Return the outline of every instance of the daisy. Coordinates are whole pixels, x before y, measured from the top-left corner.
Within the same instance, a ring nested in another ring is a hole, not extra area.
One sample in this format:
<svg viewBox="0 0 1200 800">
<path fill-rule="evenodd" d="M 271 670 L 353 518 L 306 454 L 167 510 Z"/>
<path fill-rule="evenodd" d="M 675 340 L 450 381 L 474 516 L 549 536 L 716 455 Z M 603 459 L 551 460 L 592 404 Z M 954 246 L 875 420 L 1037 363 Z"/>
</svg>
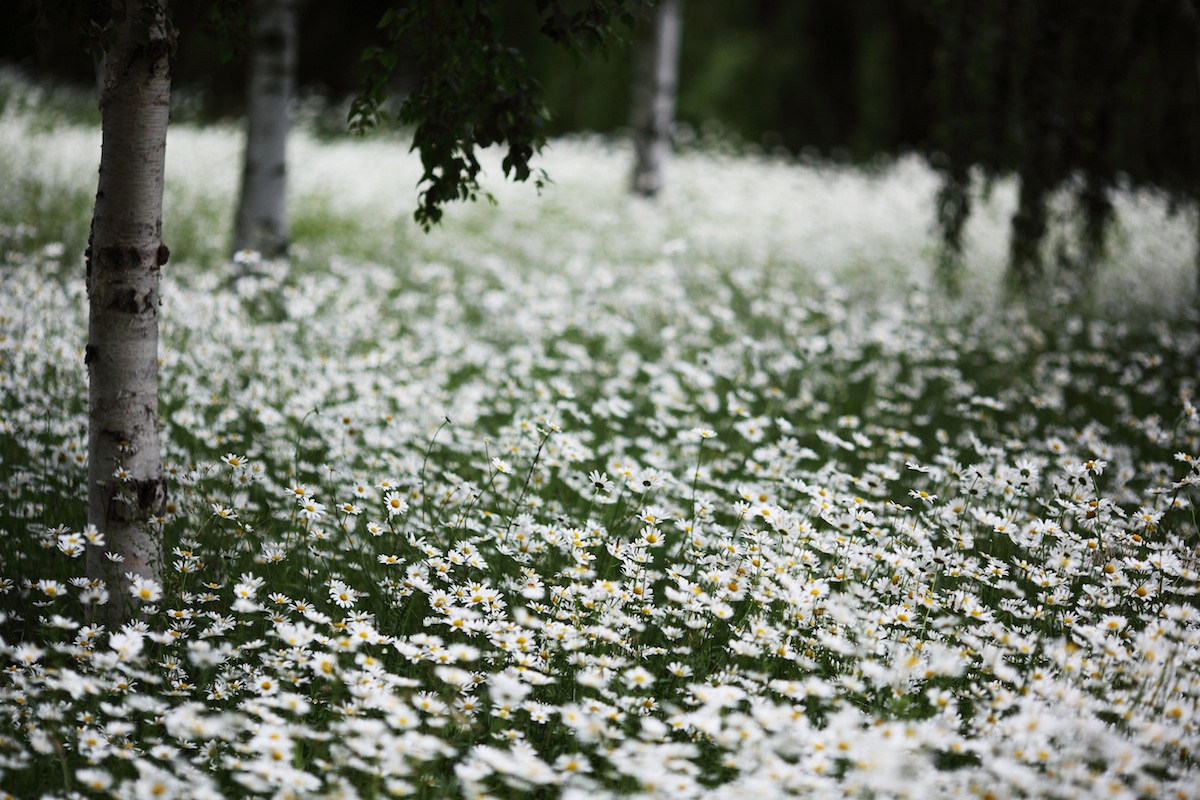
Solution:
<svg viewBox="0 0 1200 800">
<path fill-rule="evenodd" d="M 324 504 L 320 503 L 309 497 L 299 497 L 298 500 L 300 512 L 305 519 L 310 521 L 318 519 L 324 515 L 325 509 Z"/>
<path fill-rule="evenodd" d="M 384 502 L 389 519 L 408 512 L 409 506 L 407 502 L 398 491 L 390 491 L 385 495 Z"/>
<path fill-rule="evenodd" d="M 131 574 L 127 576 L 131 581 L 129 589 L 131 595 L 135 598 L 144 603 L 156 603 L 162 596 L 162 588 L 157 582 L 152 579 Z"/>
<path fill-rule="evenodd" d="M 354 606 L 359 596 L 359 592 L 351 588 L 341 581 L 335 579 L 329 582 L 328 589 L 330 598 L 335 604 L 341 608 L 350 608 Z"/>
<path fill-rule="evenodd" d="M 606 473 L 594 470 L 588 474 L 588 481 L 596 492 L 611 493 L 613 486 L 613 482 Z"/>
</svg>

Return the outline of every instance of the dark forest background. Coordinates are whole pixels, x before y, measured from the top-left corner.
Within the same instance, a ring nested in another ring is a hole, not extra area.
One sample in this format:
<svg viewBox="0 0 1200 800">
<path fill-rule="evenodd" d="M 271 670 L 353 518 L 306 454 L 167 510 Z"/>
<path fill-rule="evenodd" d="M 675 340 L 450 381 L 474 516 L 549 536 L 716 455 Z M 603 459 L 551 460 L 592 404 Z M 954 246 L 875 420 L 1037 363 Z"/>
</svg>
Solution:
<svg viewBox="0 0 1200 800">
<path fill-rule="evenodd" d="M 1048 224 L 1047 197 L 1065 187 L 1076 199 L 1085 258 L 1101 257 L 1115 189 L 1154 187 L 1181 207 L 1196 208 L 1200 192 L 1200 0 L 856 0 L 844 3 L 810 0 L 686 0 L 676 117 L 685 136 L 707 136 L 748 148 L 859 163 L 916 151 L 945 177 L 938 218 L 947 244 L 946 275 L 952 277 L 977 177 L 1017 176 L 1022 191 L 1012 226 L 1011 274 L 1019 288 L 1030 290 L 1046 271 L 1041 248 Z M 551 135 L 581 131 L 619 133 L 629 124 L 634 65 L 631 30 L 622 44 L 586 57 L 572 55 L 540 34 L 534 0 L 496 0 L 506 42 L 519 50 L 543 88 Z M 375 25 L 394 0 L 310 1 L 302 5 L 298 83 L 303 94 L 322 96 L 336 105 L 362 89 L 362 49 L 380 40 Z M 174 69 L 174 86 L 204 120 L 242 114 L 245 65 L 239 55 L 225 61 L 214 37 L 204 35 L 215 3 L 179 0 L 171 5 L 180 37 Z M 94 66 L 75 35 L 53 22 L 38 22 L 38 9 L 74 0 L 8 0 L 15 10 L 0 31 L 0 62 L 14 63 L 36 76 L 94 86 Z"/>
<path fill-rule="evenodd" d="M 885 0 L 839 3 L 774 0 L 686 0 L 677 119 L 696 130 L 715 130 L 744 143 L 857 160 L 924 147 L 928 144 L 935 28 L 920 2 Z M 614 132 L 628 125 L 634 57 L 628 45 L 579 59 L 538 34 L 534 4 L 528 0 L 504 0 L 502 17 L 508 41 L 520 50 L 542 84 L 551 114 L 550 134 L 578 131 Z M 301 9 L 299 85 L 336 101 L 361 88 L 360 52 L 377 39 L 374 27 L 390 0 L 309 1 Z M 175 2 L 173 12 L 181 36 L 174 66 L 174 85 L 214 118 L 240 115 L 245 78 L 243 59 L 221 60 L 219 46 L 204 31 L 208 2 Z M 84 85 L 94 82 L 94 68 L 76 36 L 54 21 L 36 26 L 36 0 L 10 0 L 20 10 L 0 32 L 0 57 L 35 74 Z"/>
<path fill-rule="evenodd" d="M 1192 140 L 1156 154 L 1147 146 L 1158 136 L 1181 138 L 1194 132 L 1200 84 L 1200 18 L 1192 0 L 1060 0 L 858 0 L 839 4 L 816 0 L 686 0 L 677 118 L 694 130 L 716 129 L 744 143 L 857 161 L 910 151 L 931 152 L 944 142 L 950 105 L 974 106 L 977 127 L 1012 125 L 1005 117 L 1030 101 L 1013 94 L 1036 49 L 1043 56 L 1033 81 L 1070 88 L 1090 82 L 1088 117 L 1095 117 L 1105 107 L 1127 116 L 1121 158 L 1135 182 L 1163 180 L 1170 169 L 1152 160 L 1184 157 L 1192 169 L 1199 148 Z M 628 45 L 579 59 L 539 34 L 532 0 L 501 0 L 507 41 L 520 50 L 541 82 L 551 117 L 549 132 L 616 131 L 628 124 L 634 59 Z M 298 80 L 303 90 L 337 101 L 361 89 L 363 48 L 379 40 L 374 26 L 394 0 L 310 1 L 302 5 Z M 180 39 L 174 66 L 174 85 L 213 118 L 241 115 L 246 70 L 240 54 L 223 62 L 220 47 L 206 32 L 212 3 L 191 0 L 172 4 Z M 40 76 L 86 85 L 94 82 L 94 68 L 78 37 L 52 17 L 39 24 L 36 10 L 45 0 L 9 0 L 13 11 L 0 31 L 0 59 Z M 961 134 L 996 140 L 1004 131 L 965 131 Z M 1004 147 L 993 149 L 990 160 L 1005 161 Z M 1081 100 L 1063 92 L 1062 102 Z M 958 79 L 957 90 L 943 84 Z M 938 74 L 947 65 L 954 74 Z"/>
</svg>

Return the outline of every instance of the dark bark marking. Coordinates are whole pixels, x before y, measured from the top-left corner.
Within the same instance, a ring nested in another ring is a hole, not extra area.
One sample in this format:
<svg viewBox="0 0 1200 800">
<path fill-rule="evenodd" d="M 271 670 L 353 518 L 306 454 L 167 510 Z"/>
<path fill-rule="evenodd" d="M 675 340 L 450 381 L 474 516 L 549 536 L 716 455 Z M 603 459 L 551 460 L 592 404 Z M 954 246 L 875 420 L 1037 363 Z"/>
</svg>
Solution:
<svg viewBox="0 0 1200 800">
<path fill-rule="evenodd" d="M 94 234 L 94 219 L 93 223 L 89 230 L 89 235 L 84 255 L 85 261 L 85 278 L 89 285 L 92 272 L 93 244 Z M 97 198 L 98 203 L 103 194 L 98 191 Z"/>
<path fill-rule="evenodd" d="M 159 267 L 163 266 L 168 262 L 170 255 L 170 251 L 166 244 L 160 242 L 159 246 L 157 250 L 156 259 L 157 264 Z"/>
<path fill-rule="evenodd" d="M 150 60 L 156 66 L 160 61 L 169 60 L 175 49 L 173 42 L 166 38 L 158 38 L 150 40 L 146 45 L 145 50 L 146 55 Z"/>
<path fill-rule="evenodd" d="M 122 313 L 131 314 L 135 314 L 138 312 L 137 293 L 132 288 L 114 292 L 110 303 L 109 308 Z"/>
<path fill-rule="evenodd" d="M 154 309 L 151 293 L 140 294 L 131 288 L 114 292 L 108 307 L 115 311 L 132 315 L 144 314 Z"/>
<path fill-rule="evenodd" d="M 141 264 L 141 252 L 135 247 L 115 245 L 99 248 L 96 254 L 96 260 L 106 267 L 112 269 L 137 269 Z"/>
<path fill-rule="evenodd" d="M 167 501 L 167 490 L 165 480 L 161 477 L 155 479 L 129 480 L 112 485 L 107 506 L 107 518 L 112 521 L 127 522 L 140 522 L 154 516 L 160 516 L 165 513 Z"/>
</svg>

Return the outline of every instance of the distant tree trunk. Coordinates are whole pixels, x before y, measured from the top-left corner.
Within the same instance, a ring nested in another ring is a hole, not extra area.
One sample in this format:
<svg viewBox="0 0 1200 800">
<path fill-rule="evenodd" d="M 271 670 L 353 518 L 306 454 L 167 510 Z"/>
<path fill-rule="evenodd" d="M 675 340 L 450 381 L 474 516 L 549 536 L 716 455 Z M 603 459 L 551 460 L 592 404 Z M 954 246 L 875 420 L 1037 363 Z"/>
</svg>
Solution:
<svg viewBox="0 0 1200 800">
<path fill-rule="evenodd" d="M 1048 226 L 1048 199 L 1067 176 L 1062 158 L 1064 113 L 1063 43 L 1065 10 L 1059 4 L 1028 0 L 1014 11 L 1023 22 L 1019 30 L 1027 32 L 1019 44 L 1018 64 L 1019 111 L 1017 173 L 1019 183 L 1018 206 L 1012 218 L 1007 285 L 1010 296 L 1029 299 L 1046 275 L 1042 249 Z"/>
<path fill-rule="evenodd" d="M 955 164 L 947 168 L 936 198 L 937 218 L 942 240 L 935 269 L 935 276 L 939 286 L 951 297 L 961 296 L 963 273 L 963 258 L 965 231 L 971 210 L 971 178 L 969 168 L 964 164 Z"/>
<path fill-rule="evenodd" d="M 100 103 L 102 115 L 102 151 L 90 241 L 86 256 L 89 324 L 85 361 L 89 372 L 88 521 L 106 536 L 106 549 L 122 560 L 117 564 L 93 547 L 87 551 L 88 578 L 106 581 L 111 597 L 100 613 L 100 621 L 114 625 L 129 616 L 128 573 L 161 580 L 161 560 L 158 536 L 151 528 L 152 518 L 161 513 L 165 498 L 158 434 L 158 319 L 160 272 L 169 255 L 162 239 L 162 205 L 170 88 L 169 64 L 171 45 L 165 18 L 165 0 L 128 0 L 114 25 L 112 46 L 107 54 L 105 83 Z"/>
<path fill-rule="evenodd" d="M 235 227 L 234 250 L 254 249 L 269 259 L 286 255 L 289 243 L 286 196 L 286 151 L 289 132 L 289 105 L 294 89 L 298 32 L 296 0 L 253 0 L 255 20 L 250 50 L 247 98 L 247 132 L 243 174 Z"/>
<path fill-rule="evenodd" d="M 1099 176 L 1098 171 L 1089 171 L 1085 176 L 1084 185 L 1077 196 L 1077 202 L 1081 209 L 1081 220 L 1079 242 L 1083 262 L 1082 266 L 1092 271 L 1105 256 L 1108 232 L 1115 213 L 1110 187 Z"/>
<path fill-rule="evenodd" d="M 1181 4 L 1184 16 L 1191 29 L 1196 46 L 1192 63 L 1195 71 L 1194 75 L 1200 85 L 1200 12 L 1197 8 L 1196 0 L 1184 0 Z M 1200 199 L 1193 196 L 1196 201 L 1197 222 L 1196 235 L 1195 271 L 1196 278 L 1195 297 L 1196 305 L 1200 309 Z"/>
<path fill-rule="evenodd" d="M 643 196 L 653 197 L 662 189 L 664 182 L 664 166 L 670 152 L 670 131 L 673 120 L 678 81 L 679 54 L 682 30 L 682 0 L 663 0 L 655 13 L 651 40 L 638 48 L 632 121 L 634 131 L 635 161 L 632 180 L 632 191 Z"/>
<path fill-rule="evenodd" d="M 1042 172 L 1036 169 L 1021 170 L 1019 181 L 1018 206 L 1011 220 L 1011 233 L 1007 281 L 1009 294 L 1019 297 L 1029 297 L 1043 276 L 1044 264 L 1041 251 L 1048 225 L 1047 198 L 1050 188 Z"/>
</svg>

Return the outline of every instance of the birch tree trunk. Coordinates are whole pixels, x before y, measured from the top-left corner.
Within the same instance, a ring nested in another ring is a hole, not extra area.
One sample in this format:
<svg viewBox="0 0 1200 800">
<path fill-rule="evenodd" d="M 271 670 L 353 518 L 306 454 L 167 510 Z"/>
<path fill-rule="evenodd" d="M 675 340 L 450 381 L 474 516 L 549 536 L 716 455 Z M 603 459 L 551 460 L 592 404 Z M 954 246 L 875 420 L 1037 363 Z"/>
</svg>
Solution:
<svg viewBox="0 0 1200 800">
<path fill-rule="evenodd" d="M 160 272 L 169 254 L 162 240 L 162 205 L 170 88 L 169 65 L 171 43 L 165 19 L 165 0 L 132 0 L 115 4 L 114 40 L 106 59 L 106 76 L 100 103 L 102 114 L 102 147 L 98 185 L 87 257 L 89 326 L 85 360 L 89 372 L 88 519 L 106 538 L 106 548 L 119 562 L 92 547 L 87 554 L 88 578 L 107 582 L 109 602 L 100 609 L 99 621 L 113 626 L 130 616 L 129 574 L 161 580 L 161 560 L 158 533 L 152 528 L 153 518 L 162 513 L 165 497 L 158 434 L 158 319 Z"/>
<path fill-rule="evenodd" d="M 655 13 L 651 42 L 639 48 L 633 111 L 635 158 L 632 180 L 632 191 L 643 196 L 653 197 L 662 189 L 664 182 L 664 167 L 670 153 L 670 134 L 673 121 L 678 80 L 679 57 L 682 29 L 682 0 L 662 0 Z"/>
<path fill-rule="evenodd" d="M 253 0 L 256 21 L 250 51 L 247 96 L 247 134 L 242 182 L 235 227 L 234 250 L 254 249 L 270 259 L 287 253 L 289 239 L 286 198 L 286 150 L 289 131 L 289 103 L 294 90 L 297 41 L 297 19 L 296 0 Z"/>
</svg>

